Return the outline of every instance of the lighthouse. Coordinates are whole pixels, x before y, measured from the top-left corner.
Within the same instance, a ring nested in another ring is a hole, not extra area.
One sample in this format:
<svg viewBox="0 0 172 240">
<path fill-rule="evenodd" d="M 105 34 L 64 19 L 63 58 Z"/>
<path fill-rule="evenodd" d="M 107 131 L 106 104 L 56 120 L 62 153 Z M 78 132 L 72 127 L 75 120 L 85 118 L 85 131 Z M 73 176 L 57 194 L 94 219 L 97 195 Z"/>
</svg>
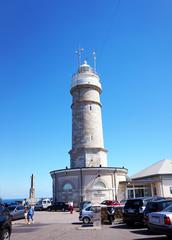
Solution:
<svg viewBox="0 0 172 240">
<path fill-rule="evenodd" d="M 97 73 L 85 62 L 81 65 L 80 65 L 76 73 L 72 76 L 71 87 L 70 92 L 72 96 L 72 106 L 71 104 L 72 112 L 72 148 L 69 153 L 70 153 L 70 168 L 96 167 L 107 167 L 107 151 L 104 147 L 103 131 L 102 122 L 102 112 L 101 114 L 102 105 L 100 101 L 100 95 L 102 91 L 100 79 Z"/>
<path fill-rule="evenodd" d="M 107 156 L 107 151 L 104 147 L 103 129 L 102 120 L 102 105 L 100 99 L 102 88 L 100 78 L 96 70 L 96 65 L 95 60 L 93 69 L 86 61 L 81 62 L 81 50 L 78 50 L 78 67 L 71 79 L 70 93 L 72 97 L 71 105 L 72 123 L 72 142 L 71 150 L 69 151 L 70 159 L 70 167 L 66 167 L 63 169 L 54 170 L 50 172 L 53 183 L 52 185 L 53 189 L 53 201 L 57 202 L 61 201 L 66 202 L 72 202 L 78 207 L 82 201 L 90 201 L 93 203 L 100 203 L 104 200 L 120 200 L 126 198 L 126 193 L 125 189 L 126 183 L 127 169 L 123 167 L 108 167 Z"/>
</svg>

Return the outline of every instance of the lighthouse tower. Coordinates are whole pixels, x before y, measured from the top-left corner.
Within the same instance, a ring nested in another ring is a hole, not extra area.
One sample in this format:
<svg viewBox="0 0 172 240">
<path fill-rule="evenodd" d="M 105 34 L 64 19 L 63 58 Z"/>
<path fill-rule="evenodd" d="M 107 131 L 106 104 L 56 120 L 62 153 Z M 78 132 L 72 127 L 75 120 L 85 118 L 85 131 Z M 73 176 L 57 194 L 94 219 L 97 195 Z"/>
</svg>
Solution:
<svg viewBox="0 0 172 240">
<path fill-rule="evenodd" d="M 99 75 L 96 72 L 95 54 L 94 57 L 94 69 L 85 61 L 81 64 L 81 53 L 82 49 L 77 50 L 78 58 L 78 68 L 72 77 L 70 92 L 72 96 L 72 103 L 71 107 L 72 111 L 72 147 L 69 152 L 70 156 L 70 168 L 66 166 L 66 168 L 54 170 L 50 172 L 53 182 L 52 186 L 53 188 L 53 202 L 72 202 L 78 207 L 82 201 L 90 201 L 93 203 L 100 203 L 106 199 L 119 200 L 127 198 L 125 189 L 126 183 L 127 169 L 123 167 L 108 167 L 107 160 L 107 151 L 104 147 L 104 143 L 102 121 L 102 107 L 100 99 L 100 95 L 102 91 Z"/>
<path fill-rule="evenodd" d="M 72 80 L 70 93 L 71 93 L 73 99 L 71 109 L 72 107 L 72 148 L 69 153 L 70 155 L 70 168 L 96 167 L 107 167 L 107 150 L 104 149 L 103 131 L 102 124 L 102 117 L 101 110 L 102 106 L 100 100 L 100 95 L 102 90 L 99 76 L 95 72 L 87 63 L 85 60 L 82 65 L 80 65 L 76 73 L 73 75 Z"/>
</svg>

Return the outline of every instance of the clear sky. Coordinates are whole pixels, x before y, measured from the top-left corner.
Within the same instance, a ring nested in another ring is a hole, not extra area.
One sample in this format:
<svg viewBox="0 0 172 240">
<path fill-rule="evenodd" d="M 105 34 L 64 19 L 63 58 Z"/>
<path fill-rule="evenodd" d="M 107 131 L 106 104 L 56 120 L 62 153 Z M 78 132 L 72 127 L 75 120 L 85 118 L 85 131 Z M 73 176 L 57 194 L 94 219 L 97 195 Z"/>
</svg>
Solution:
<svg viewBox="0 0 172 240">
<path fill-rule="evenodd" d="M 93 64 L 91 53 L 95 49 L 97 56 L 97 70 L 100 75 L 103 91 L 101 96 L 105 145 L 108 150 L 108 166 L 123 167 L 129 168 L 129 176 L 164 158 L 172 159 L 172 7 L 172 0 L 89 0 L 85 1 L 75 0 L 32 0 L 28 1 L 18 0 L 1 0 L 0 5 L 0 196 L 4 198 L 27 197 L 29 193 L 31 173 L 36 176 L 36 189 L 37 197 L 52 196 L 52 183 L 49 171 L 64 168 L 69 165 L 69 156 L 68 152 L 71 148 L 71 106 L 70 85 L 71 77 L 77 68 L 77 59 L 74 51 L 79 47 L 85 48 L 83 59 L 87 59 L 89 64 Z"/>
</svg>

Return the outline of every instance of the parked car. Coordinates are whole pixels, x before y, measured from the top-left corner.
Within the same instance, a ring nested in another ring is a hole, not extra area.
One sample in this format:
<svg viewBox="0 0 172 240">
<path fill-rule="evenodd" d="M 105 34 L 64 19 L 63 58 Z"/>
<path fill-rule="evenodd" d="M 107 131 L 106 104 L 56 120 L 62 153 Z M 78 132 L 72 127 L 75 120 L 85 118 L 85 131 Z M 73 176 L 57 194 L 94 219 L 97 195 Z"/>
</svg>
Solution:
<svg viewBox="0 0 172 240">
<path fill-rule="evenodd" d="M 21 205 L 12 205 L 8 207 L 8 209 L 10 213 L 11 217 L 12 220 L 16 220 L 24 218 L 25 207 Z"/>
<path fill-rule="evenodd" d="M 101 202 L 102 205 L 106 205 L 115 206 L 119 206 L 120 204 L 118 201 L 114 200 L 103 200 L 105 201 Z"/>
<path fill-rule="evenodd" d="M 122 199 L 120 202 L 121 207 L 122 206 L 126 206 L 125 205 L 127 201 L 126 199 Z"/>
<path fill-rule="evenodd" d="M 49 199 L 44 199 L 40 200 L 36 203 L 34 208 L 36 211 L 39 210 L 44 210 L 48 209 L 48 207 L 52 205 L 51 200 Z"/>
<path fill-rule="evenodd" d="M 69 204 L 64 202 L 57 202 L 55 203 L 50 206 L 48 206 L 47 210 L 50 211 L 59 211 L 57 210 L 65 211 L 69 211 Z"/>
<path fill-rule="evenodd" d="M 144 219 L 143 212 L 144 212 L 146 205 L 149 202 L 156 199 L 163 199 L 160 197 L 141 197 L 143 198 L 128 199 L 124 207 L 123 214 L 123 220 L 128 226 L 132 226 L 137 222 L 142 223 L 143 225 Z"/>
<path fill-rule="evenodd" d="M 11 233 L 12 229 L 11 218 L 10 214 L 7 208 L 6 208 L 2 205 L 0 205 L 0 240 L 10 240 Z"/>
<path fill-rule="evenodd" d="M 84 224 L 87 224 L 92 222 L 93 215 L 93 211 L 92 206 L 93 205 L 89 204 L 87 205 L 86 206 L 86 207 L 80 210 L 79 215 L 79 219 L 81 222 L 82 220 Z"/>
<path fill-rule="evenodd" d="M 172 199 L 162 199 L 160 200 L 155 200 L 148 202 L 145 209 L 143 215 L 144 213 L 144 222 L 146 226 L 148 222 L 148 217 L 149 213 L 153 212 L 157 212 L 161 211 L 166 208 L 170 205 L 172 204 Z"/>
<path fill-rule="evenodd" d="M 85 208 L 86 206 L 91 204 L 91 201 L 82 201 L 80 204 L 79 210 L 81 210 Z"/>
<path fill-rule="evenodd" d="M 151 231 L 158 233 L 168 235 L 166 236 L 170 239 L 172 239 L 172 205 L 169 206 L 160 212 L 154 212 L 149 214 L 148 226 Z"/>
</svg>

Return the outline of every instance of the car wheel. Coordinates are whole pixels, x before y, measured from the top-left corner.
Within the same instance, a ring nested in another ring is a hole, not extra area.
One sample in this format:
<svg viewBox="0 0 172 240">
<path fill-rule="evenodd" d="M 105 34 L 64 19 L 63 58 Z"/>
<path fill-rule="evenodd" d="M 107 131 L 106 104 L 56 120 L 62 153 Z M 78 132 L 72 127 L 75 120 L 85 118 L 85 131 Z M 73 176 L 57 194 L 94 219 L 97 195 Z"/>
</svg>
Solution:
<svg viewBox="0 0 172 240">
<path fill-rule="evenodd" d="M 8 229 L 4 229 L 2 232 L 2 240 L 10 240 L 10 231 Z"/>
<path fill-rule="evenodd" d="M 87 224 L 91 221 L 90 220 L 88 217 L 84 217 L 83 219 L 83 223 L 86 224 Z"/>
<path fill-rule="evenodd" d="M 126 224 L 131 227 L 134 226 L 134 222 L 130 221 L 127 221 Z"/>
<path fill-rule="evenodd" d="M 169 239 L 172 239 L 172 235 L 167 235 L 168 240 Z"/>
</svg>

